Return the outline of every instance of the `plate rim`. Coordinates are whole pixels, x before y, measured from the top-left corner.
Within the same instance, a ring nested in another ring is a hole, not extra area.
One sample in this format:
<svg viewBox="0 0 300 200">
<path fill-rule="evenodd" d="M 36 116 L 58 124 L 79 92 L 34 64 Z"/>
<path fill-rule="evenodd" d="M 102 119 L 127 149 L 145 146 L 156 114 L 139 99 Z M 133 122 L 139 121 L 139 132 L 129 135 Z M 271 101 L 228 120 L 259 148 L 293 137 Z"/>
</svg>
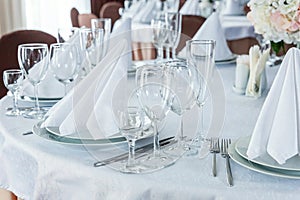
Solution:
<svg viewBox="0 0 300 200">
<path fill-rule="evenodd" d="M 52 129 L 59 129 L 59 127 L 50 126 L 46 126 L 45 129 L 52 134 L 56 135 L 56 136 L 69 139 L 80 140 L 99 140 L 101 139 L 86 138 L 70 137 L 70 135 L 62 135 L 54 130 Z M 116 137 L 112 137 L 108 139 L 117 139 L 121 137 L 125 137 L 121 135 L 117 135 Z M 116 134 L 112 134 L 115 135 L 119 133 L 114 133 Z M 78 134 L 77 132 L 76 134 Z"/>
<path fill-rule="evenodd" d="M 41 97 L 37 99 L 40 101 L 38 102 L 43 103 L 56 103 L 62 99 L 64 97 L 50 98 Z M 19 98 L 19 100 L 29 102 L 35 102 L 35 98 L 33 97 L 27 96 L 29 95 L 20 95 Z"/>
<path fill-rule="evenodd" d="M 41 127 L 42 121 L 37 123 L 32 127 L 32 132 L 36 135 L 48 141 L 54 142 L 58 144 L 60 144 L 72 146 L 102 146 L 118 144 L 125 143 L 127 142 L 125 137 L 114 138 L 108 139 L 95 139 L 97 140 L 89 139 L 78 139 L 67 138 L 55 135 L 49 132 L 44 128 Z M 48 137 L 43 136 L 46 134 L 46 132 Z M 76 143 L 70 141 L 77 141 Z M 113 141 L 111 140 L 116 140 L 118 141 Z M 67 140 L 68 141 L 63 141 L 63 140 Z M 43 131 L 43 133 L 40 132 Z"/>
<path fill-rule="evenodd" d="M 267 175 L 284 178 L 293 179 L 300 179 L 300 173 L 299 171 L 299 175 L 287 174 L 282 171 L 274 170 L 276 171 L 271 170 L 269 167 L 261 166 L 258 164 L 254 163 L 249 160 L 245 159 L 236 152 L 235 147 L 236 142 L 235 142 L 229 146 L 228 151 L 229 154 L 231 159 L 238 164 L 250 170 Z M 284 170 L 287 172 L 289 171 Z"/>
<path fill-rule="evenodd" d="M 245 159 L 250 161 L 256 164 L 271 168 L 273 168 L 277 170 L 286 170 L 291 171 L 300 172 L 300 167 L 298 168 L 292 168 L 287 166 L 283 166 L 287 164 L 279 165 L 280 164 L 273 165 L 269 163 L 265 163 L 264 161 L 258 160 L 256 160 L 260 158 L 250 159 L 249 160 L 248 156 L 242 153 L 240 148 L 246 148 L 237 145 L 243 141 L 243 140 L 247 140 L 247 144 L 249 144 L 251 137 L 252 136 L 245 136 L 247 137 L 242 137 L 237 140 L 235 144 L 235 150 L 239 155 Z M 289 160 L 285 161 L 288 162 L 292 162 Z M 272 159 L 276 162 L 271 156 L 270 158 Z M 299 158 L 300 160 L 300 157 Z"/>
</svg>

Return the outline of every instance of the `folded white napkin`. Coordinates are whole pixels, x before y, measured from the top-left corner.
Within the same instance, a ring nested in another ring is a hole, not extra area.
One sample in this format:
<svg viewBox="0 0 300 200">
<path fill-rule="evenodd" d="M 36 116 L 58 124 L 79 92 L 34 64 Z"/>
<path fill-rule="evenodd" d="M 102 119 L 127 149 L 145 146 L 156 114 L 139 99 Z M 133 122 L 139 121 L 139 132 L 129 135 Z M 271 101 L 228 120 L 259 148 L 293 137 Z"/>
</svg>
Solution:
<svg viewBox="0 0 300 200">
<path fill-rule="evenodd" d="M 67 135 L 84 132 L 89 132 L 93 139 L 97 139 L 110 136 L 118 132 L 118 128 L 114 122 L 115 111 L 124 106 L 126 102 L 127 68 L 131 62 L 131 41 L 127 40 L 128 31 L 126 32 L 117 32 L 120 34 L 112 34 L 110 41 L 110 47 L 108 53 L 103 59 L 81 82 L 76 85 L 70 93 L 48 111 L 48 117 L 42 126 L 58 126 L 61 135 Z"/>
<path fill-rule="evenodd" d="M 148 0 L 144 6 L 136 13 L 137 14 L 133 16 L 133 22 L 148 23 L 150 23 L 153 18 L 155 17 L 156 13 L 156 1 L 154 0 Z"/>
<path fill-rule="evenodd" d="M 300 115 L 299 108 L 300 102 L 299 98 L 300 90 L 300 50 L 296 48 L 291 48 L 286 54 L 263 106 L 255 127 L 248 147 L 247 154 L 250 159 L 253 159 L 267 153 L 272 157 L 280 164 L 284 164 L 286 160 L 298 154 L 299 154 L 300 137 L 299 132 L 300 128 L 299 123 Z"/>
<path fill-rule="evenodd" d="M 187 0 L 182 7 L 179 12 L 183 15 L 200 15 L 199 2 L 198 0 Z"/>
<path fill-rule="evenodd" d="M 218 13 L 213 13 L 203 24 L 194 36 L 193 39 L 196 40 L 215 40 L 216 42 L 215 55 L 215 59 L 216 61 L 229 59 L 232 58 L 232 53 L 227 44 L 225 37 L 224 31 L 221 25 L 219 15 Z M 186 56 L 186 47 L 185 47 L 179 52 L 178 57 L 183 58 L 187 57 Z"/>
<path fill-rule="evenodd" d="M 253 45 L 249 50 L 249 63 L 250 73 L 248 82 L 246 90 L 246 96 L 260 97 L 263 90 L 266 86 L 266 78 L 264 68 L 265 70 L 266 63 L 269 57 L 270 52 L 270 48 L 266 49 L 262 53 L 258 45 Z"/>
</svg>

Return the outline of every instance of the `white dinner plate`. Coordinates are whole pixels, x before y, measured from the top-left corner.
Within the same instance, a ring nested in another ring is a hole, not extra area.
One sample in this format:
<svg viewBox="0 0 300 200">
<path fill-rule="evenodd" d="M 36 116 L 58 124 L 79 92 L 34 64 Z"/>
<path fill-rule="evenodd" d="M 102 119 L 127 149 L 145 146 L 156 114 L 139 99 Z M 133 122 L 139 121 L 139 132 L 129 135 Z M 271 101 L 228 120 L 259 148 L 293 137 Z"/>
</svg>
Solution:
<svg viewBox="0 0 300 200">
<path fill-rule="evenodd" d="M 284 178 L 295 179 L 300 179 L 300 172 L 287 170 L 281 170 L 260 165 L 252 162 L 244 158 L 237 153 L 235 149 L 236 143 L 234 143 L 229 146 L 228 152 L 232 160 L 238 164 L 248 169 L 264 174 L 268 175 L 273 176 Z"/>
<path fill-rule="evenodd" d="M 52 134 L 57 136 L 61 138 L 72 139 L 76 139 L 83 140 L 81 139 L 88 140 L 94 140 L 94 138 L 90 133 L 88 130 L 80 132 L 81 133 L 76 132 L 69 135 L 64 135 L 64 136 L 61 134 L 58 126 L 53 126 L 51 127 L 49 126 L 44 128 Z M 145 117 L 145 122 L 144 129 L 143 133 L 145 137 L 147 137 L 151 135 L 153 135 L 153 130 L 151 126 L 151 122 L 150 119 Z M 123 138 L 123 136 L 119 133 L 113 133 L 115 134 L 110 134 L 114 136 L 109 139 L 113 138 L 115 139 L 120 137 Z"/>
<path fill-rule="evenodd" d="M 285 170 L 296 171 L 300 173 L 300 158 L 299 156 L 295 156 L 286 161 L 286 163 L 281 165 L 279 164 L 269 155 L 267 153 L 257 158 L 253 159 L 249 159 L 246 153 L 248 148 L 249 143 L 251 138 L 250 136 L 246 137 L 242 137 L 237 140 L 235 147 L 236 152 L 245 159 L 249 160 L 254 163 L 267 167 L 276 169 L 281 170 Z"/>
<path fill-rule="evenodd" d="M 126 142 L 126 141 L 125 137 L 119 136 L 120 135 L 106 139 L 84 139 L 72 138 L 68 138 L 60 136 L 53 134 L 46 129 L 41 127 L 42 122 L 40 122 L 34 125 L 32 130 L 34 134 L 41 137 L 42 138 L 55 143 L 76 147 L 81 146 L 91 147 L 96 146 L 109 145 L 122 143 Z"/>
</svg>

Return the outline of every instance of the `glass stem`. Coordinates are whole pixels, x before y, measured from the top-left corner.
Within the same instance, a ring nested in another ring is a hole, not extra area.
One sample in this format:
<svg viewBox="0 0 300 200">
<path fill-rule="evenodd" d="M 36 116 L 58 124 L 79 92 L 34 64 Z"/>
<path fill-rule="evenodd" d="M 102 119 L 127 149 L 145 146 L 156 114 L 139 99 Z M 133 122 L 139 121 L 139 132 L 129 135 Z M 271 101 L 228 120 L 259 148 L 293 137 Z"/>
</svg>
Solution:
<svg viewBox="0 0 300 200">
<path fill-rule="evenodd" d="M 184 138 L 183 127 L 183 115 L 181 115 L 180 128 L 180 134 L 179 141 L 182 142 Z"/>
<path fill-rule="evenodd" d="M 172 59 L 174 59 L 175 61 L 176 57 L 176 48 L 174 46 L 172 49 Z"/>
<path fill-rule="evenodd" d="M 127 167 L 134 166 L 135 162 L 135 140 L 129 139 L 128 142 L 129 151 L 128 158 Z"/>
<path fill-rule="evenodd" d="M 67 92 L 67 84 L 66 83 L 62 83 L 64 84 L 64 96 L 66 96 Z"/>
<path fill-rule="evenodd" d="M 36 111 L 40 111 L 40 108 L 38 98 L 38 85 L 36 84 L 34 85 L 34 89 L 35 103 L 35 107 Z"/>
<path fill-rule="evenodd" d="M 16 113 L 18 110 L 18 104 L 17 99 L 18 95 L 17 92 L 14 92 L 13 95 L 13 113 Z"/>
<path fill-rule="evenodd" d="M 169 60 L 170 58 L 170 48 L 168 47 L 166 47 L 166 59 Z"/>
<path fill-rule="evenodd" d="M 160 152 L 159 136 L 157 125 L 157 121 L 153 121 L 154 137 L 153 146 L 154 144 L 154 152 L 153 150 L 154 156 L 159 156 Z"/>
<path fill-rule="evenodd" d="M 200 140 L 199 142 L 204 139 L 204 115 L 203 106 L 204 108 L 203 103 L 200 107 L 200 116 L 201 118 L 200 125 L 199 140 Z"/>
<path fill-rule="evenodd" d="M 158 46 L 157 55 L 157 60 L 162 60 L 163 58 L 163 48 L 161 45 L 159 48 Z"/>
</svg>

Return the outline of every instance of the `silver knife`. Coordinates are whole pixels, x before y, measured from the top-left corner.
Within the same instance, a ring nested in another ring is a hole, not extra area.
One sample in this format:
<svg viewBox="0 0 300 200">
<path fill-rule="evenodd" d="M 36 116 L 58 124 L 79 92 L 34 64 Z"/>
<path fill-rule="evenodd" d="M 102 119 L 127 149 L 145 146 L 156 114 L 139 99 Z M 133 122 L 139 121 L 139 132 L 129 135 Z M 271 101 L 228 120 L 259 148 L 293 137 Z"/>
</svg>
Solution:
<svg viewBox="0 0 300 200">
<path fill-rule="evenodd" d="M 94 165 L 94 167 L 98 167 L 103 166 L 120 161 L 124 160 L 128 158 L 128 153 L 124 153 L 110 158 L 95 162 Z M 135 150 L 136 157 L 138 157 L 143 154 L 153 149 L 153 143 L 151 143 L 144 146 L 140 147 Z M 160 140 L 160 146 L 164 146 L 173 144 L 177 141 L 174 140 L 174 137 L 170 137 L 168 138 L 167 138 Z"/>
</svg>

